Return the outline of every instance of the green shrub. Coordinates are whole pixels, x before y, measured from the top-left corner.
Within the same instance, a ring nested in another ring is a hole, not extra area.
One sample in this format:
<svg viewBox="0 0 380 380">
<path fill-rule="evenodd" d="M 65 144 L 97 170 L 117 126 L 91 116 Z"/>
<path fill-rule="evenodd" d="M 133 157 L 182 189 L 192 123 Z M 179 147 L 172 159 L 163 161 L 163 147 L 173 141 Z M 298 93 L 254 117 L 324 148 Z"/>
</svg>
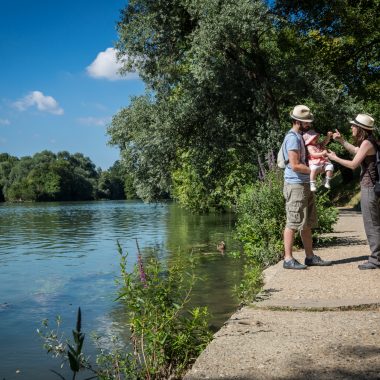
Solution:
<svg viewBox="0 0 380 380">
<path fill-rule="evenodd" d="M 313 237 L 315 240 L 320 238 L 320 234 L 331 232 L 333 231 L 333 227 L 336 223 L 338 219 L 338 209 L 333 206 L 331 200 L 330 202 L 329 193 L 322 190 L 317 193 L 316 198 L 316 204 L 318 219 L 318 228 L 314 230 Z"/>
<path fill-rule="evenodd" d="M 136 360 L 141 372 L 141 378 L 166 379 L 174 376 L 178 378 L 199 355 L 211 339 L 211 333 L 208 327 L 209 314 L 206 307 L 189 308 L 191 288 L 196 279 L 189 271 L 195 263 L 189 258 L 188 262 L 173 262 L 166 270 L 158 259 L 154 257 L 150 258 L 143 264 L 139 255 L 139 262 L 131 273 L 126 272 L 126 263 L 127 255 L 123 254 L 119 246 L 121 257 L 122 284 L 119 299 L 125 303 L 131 334 L 131 339 Z"/>
<path fill-rule="evenodd" d="M 282 172 L 275 169 L 270 171 L 266 174 L 264 179 L 246 187 L 239 199 L 237 205 L 237 210 L 238 218 L 236 230 L 238 239 L 243 243 L 244 254 L 265 266 L 272 264 L 278 261 L 281 257 L 283 248 L 282 235 L 286 219 L 285 210 L 285 202 L 282 191 L 283 185 Z"/>
<path fill-rule="evenodd" d="M 241 282 L 239 286 L 235 286 L 234 292 L 240 300 L 242 305 L 243 304 L 254 300 L 257 295 L 260 291 L 263 285 L 263 274 L 261 265 L 254 261 L 248 259 L 248 264 L 245 264 L 243 270 L 243 276 Z"/>
</svg>

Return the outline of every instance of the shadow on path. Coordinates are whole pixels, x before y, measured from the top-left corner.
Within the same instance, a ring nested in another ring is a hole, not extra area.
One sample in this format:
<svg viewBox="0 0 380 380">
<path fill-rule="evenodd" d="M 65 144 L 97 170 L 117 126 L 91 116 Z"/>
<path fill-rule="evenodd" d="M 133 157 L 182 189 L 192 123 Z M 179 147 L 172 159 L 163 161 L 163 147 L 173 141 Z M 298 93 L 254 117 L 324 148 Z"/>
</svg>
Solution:
<svg viewBox="0 0 380 380">
<path fill-rule="evenodd" d="M 335 237 L 322 237 L 320 241 L 316 244 L 319 247 L 328 248 L 326 247 L 342 246 L 346 246 L 367 245 L 367 240 L 361 239 L 356 238 L 358 237 L 352 236 L 337 237 L 333 236 Z M 352 232 L 350 231 L 344 231 L 347 232 Z"/>
<path fill-rule="evenodd" d="M 346 264 L 349 263 L 354 262 L 363 261 L 368 259 L 368 255 L 364 256 L 352 257 L 338 260 L 334 260 L 332 261 L 332 265 Z"/>
</svg>

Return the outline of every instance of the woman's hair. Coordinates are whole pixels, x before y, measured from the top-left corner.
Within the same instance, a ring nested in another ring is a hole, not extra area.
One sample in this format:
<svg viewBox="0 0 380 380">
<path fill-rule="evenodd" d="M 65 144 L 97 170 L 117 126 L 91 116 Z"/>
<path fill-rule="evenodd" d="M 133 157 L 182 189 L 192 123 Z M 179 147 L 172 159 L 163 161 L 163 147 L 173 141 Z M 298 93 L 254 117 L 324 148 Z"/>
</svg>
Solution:
<svg viewBox="0 0 380 380">
<path fill-rule="evenodd" d="M 373 138 L 373 136 L 372 131 L 366 130 L 362 128 L 355 125 L 357 128 L 357 133 L 355 137 L 354 136 L 354 141 L 357 146 L 360 146 L 364 140 L 371 138 Z"/>
</svg>

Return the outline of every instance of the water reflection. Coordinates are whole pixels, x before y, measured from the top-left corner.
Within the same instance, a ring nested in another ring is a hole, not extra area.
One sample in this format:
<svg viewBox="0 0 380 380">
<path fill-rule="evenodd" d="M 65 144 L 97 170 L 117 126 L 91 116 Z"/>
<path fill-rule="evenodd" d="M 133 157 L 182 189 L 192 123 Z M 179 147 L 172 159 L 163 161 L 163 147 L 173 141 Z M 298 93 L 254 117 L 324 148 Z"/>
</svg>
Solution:
<svg viewBox="0 0 380 380">
<path fill-rule="evenodd" d="M 61 315 L 64 322 L 63 331 L 70 334 L 75 322 L 77 307 L 81 306 L 83 317 L 83 327 L 86 332 L 95 330 L 100 334 L 120 333 L 123 329 L 124 319 L 123 308 L 115 302 L 116 292 L 115 278 L 119 275 L 119 258 L 116 247 L 117 240 L 129 254 L 129 268 L 136 260 L 136 237 L 144 256 L 152 255 L 152 250 L 157 251 L 163 260 L 185 257 L 191 253 L 197 257 L 196 274 L 204 279 L 195 286 L 193 301 L 194 305 L 208 305 L 213 316 L 213 325 L 219 327 L 236 308 L 237 302 L 230 289 L 240 281 L 240 263 L 217 251 L 216 246 L 219 241 L 224 240 L 228 250 L 238 249 L 237 243 L 233 241 L 231 234 L 234 221 L 232 215 L 193 215 L 173 204 L 148 205 L 140 202 L 114 202 L 91 202 L 0 205 L 0 377 L 8 380 L 37 378 L 42 380 L 51 378 L 50 368 L 54 368 L 55 363 L 47 359 L 35 330 L 44 318 L 55 319 L 56 315 Z M 46 368 L 46 374 L 41 373 L 41 368 Z M 16 367 L 22 371 L 15 375 Z"/>
</svg>

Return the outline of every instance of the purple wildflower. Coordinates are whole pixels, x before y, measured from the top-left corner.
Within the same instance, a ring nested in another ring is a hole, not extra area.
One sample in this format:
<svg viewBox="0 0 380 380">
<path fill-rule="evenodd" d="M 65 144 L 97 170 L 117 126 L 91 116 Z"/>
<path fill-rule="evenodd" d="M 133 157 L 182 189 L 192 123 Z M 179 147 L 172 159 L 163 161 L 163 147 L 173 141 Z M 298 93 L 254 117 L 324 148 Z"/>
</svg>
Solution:
<svg viewBox="0 0 380 380">
<path fill-rule="evenodd" d="M 141 255 L 139 253 L 138 257 L 138 261 L 139 269 L 140 279 L 141 281 L 144 285 L 144 287 L 147 287 L 146 280 L 146 275 L 144 269 Z"/>
<path fill-rule="evenodd" d="M 269 151 L 267 154 L 267 160 L 268 166 L 270 170 L 274 167 L 274 156 L 273 151 Z"/>
<path fill-rule="evenodd" d="M 146 275 L 143 264 L 142 257 L 137 238 L 136 240 L 135 238 L 138 252 L 138 262 L 140 279 L 141 281 L 144 285 L 144 287 L 147 287 L 146 279 Z"/>
<path fill-rule="evenodd" d="M 272 168 L 275 167 L 276 167 L 276 159 L 274 150 L 271 150 L 271 154 Z"/>
<path fill-rule="evenodd" d="M 265 178 L 265 168 L 259 156 L 258 155 L 259 171 L 259 178 L 260 180 L 264 180 Z"/>
</svg>

